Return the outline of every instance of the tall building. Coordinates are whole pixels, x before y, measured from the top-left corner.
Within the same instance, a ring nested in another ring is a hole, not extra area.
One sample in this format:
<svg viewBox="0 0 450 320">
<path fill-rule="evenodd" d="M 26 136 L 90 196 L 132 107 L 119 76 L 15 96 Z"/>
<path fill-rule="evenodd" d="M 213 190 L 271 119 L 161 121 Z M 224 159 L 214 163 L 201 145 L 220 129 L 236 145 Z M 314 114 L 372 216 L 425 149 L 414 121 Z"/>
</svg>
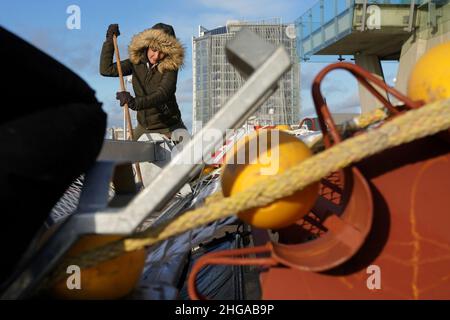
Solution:
<svg viewBox="0 0 450 320">
<path fill-rule="evenodd" d="M 284 124 L 297 123 L 299 115 L 299 93 L 300 87 L 298 58 L 296 48 L 296 33 L 294 25 L 281 24 L 280 18 L 256 22 L 230 21 L 225 26 L 210 30 L 199 25 L 199 37 L 193 37 L 192 49 L 193 71 L 193 126 L 192 130 L 194 133 L 210 120 L 213 116 L 243 84 L 244 80 L 227 60 L 225 54 L 225 44 L 242 28 L 248 28 L 269 42 L 273 43 L 277 46 L 281 44 L 285 47 L 291 58 L 292 66 L 291 70 L 284 75 L 280 81 L 278 90 L 262 105 L 252 118 L 253 123 L 261 125 Z"/>
</svg>

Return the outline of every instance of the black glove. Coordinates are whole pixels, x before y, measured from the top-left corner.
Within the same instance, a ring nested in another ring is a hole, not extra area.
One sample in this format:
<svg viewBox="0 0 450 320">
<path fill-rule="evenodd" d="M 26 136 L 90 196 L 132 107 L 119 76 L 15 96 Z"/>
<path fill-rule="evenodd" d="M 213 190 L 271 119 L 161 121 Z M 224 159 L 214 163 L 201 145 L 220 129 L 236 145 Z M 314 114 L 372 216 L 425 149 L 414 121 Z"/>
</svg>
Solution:
<svg viewBox="0 0 450 320">
<path fill-rule="evenodd" d="M 171 116 L 171 112 L 167 104 L 163 103 L 165 104 L 158 105 L 157 107 L 160 113 L 161 113 L 166 117 L 167 117 Z"/>
<path fill-rule="evenodd" d="M 122 106 L 122 107 L 126 104 L 128 104 L 128 107 L 133 110 L 137 110 L 135 108 L 135 98 L 127 91 L 123 91 L 121 92 L 117 92 L 116 95 L 116 99 L 120 101 L 120 106 Z"/>
<path fill-rule="evenodd" d="M 118 24 L 110 24 L 107 31 L 106 36 L 106 40 L 111 41 L 113 40 L 113 35 L 119 36 L 120 35 L 119 26 Z"/>
</svg>

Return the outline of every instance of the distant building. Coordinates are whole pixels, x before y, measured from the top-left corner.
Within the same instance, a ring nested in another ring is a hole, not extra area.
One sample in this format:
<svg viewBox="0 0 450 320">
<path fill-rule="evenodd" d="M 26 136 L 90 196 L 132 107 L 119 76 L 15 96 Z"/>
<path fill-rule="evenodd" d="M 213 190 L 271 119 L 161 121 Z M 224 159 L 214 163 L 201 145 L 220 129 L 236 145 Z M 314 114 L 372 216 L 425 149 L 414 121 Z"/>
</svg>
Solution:
<svg viewBox="0 0 450 320">
<path fill-rule="evenodd" d="M 267 41 L 278 45 L 282 44 L 290 55 L 292 63 L 292 69 L 284 75 L 279 83 L 279 88 L 261 107 L 254 115 L 253 120 L 256 124 L 262 125 L 285 124 L 297 123 L 299 119 L 300 96 L 299 63 L 296 48 L 296 33 L 294 25 L 281 24 L 280 19 L 275 19 L 268 21 L 253 22 L 229 21 L 226 26 L 208 30 L 199 25 L 199 36 L 193 38 L 192 50 L 193 72 L 193 130 L 194 134 L 198 129 L 209 121 L 213 116 L 242 85 L 244 81 L 237 71 L 227 62 L 224 49 L 227 41 L 233 38 L 234 34 L 244 27 L 248 28 L 259 35 Z"/>
<path fill-rule="evenodd" d="M 124 140 L 124 132 L 123 128 L 119 128 L 111 127 L 112 128 L 108 128 L 106 136 L 106 138 L 114 140 Z"/>
</svg>

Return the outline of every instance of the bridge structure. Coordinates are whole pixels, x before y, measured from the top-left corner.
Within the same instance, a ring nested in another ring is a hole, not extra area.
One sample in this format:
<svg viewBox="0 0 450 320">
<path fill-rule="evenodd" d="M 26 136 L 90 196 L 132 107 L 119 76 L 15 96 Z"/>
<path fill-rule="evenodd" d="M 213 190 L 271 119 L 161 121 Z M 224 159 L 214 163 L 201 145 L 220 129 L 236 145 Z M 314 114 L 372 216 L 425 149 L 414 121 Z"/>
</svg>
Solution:
<svg viewBox="0 0 450 320">
<path fill-rule="evenodd" d="M 437 44 L 450 40 L 450 4 L 448 0 L 320 0 L 296 20 L 297 44 L 300 61 L 307 61 L 314 55 L 353 55 L 356 64 L 368 70 L 384 80 L 383 71 L 381 65 L 381 60 L 399 60 L 399 68 L 396 80 L 396 88 L 405 93 L 407 82 L 411 67 L 425 51 Z M 360 86 L 359 91 L 362 113 L 381 107 L 379 103 L 364 87 Z M 387 92 L 380 93 L 387 97 Z"/>
</svg>

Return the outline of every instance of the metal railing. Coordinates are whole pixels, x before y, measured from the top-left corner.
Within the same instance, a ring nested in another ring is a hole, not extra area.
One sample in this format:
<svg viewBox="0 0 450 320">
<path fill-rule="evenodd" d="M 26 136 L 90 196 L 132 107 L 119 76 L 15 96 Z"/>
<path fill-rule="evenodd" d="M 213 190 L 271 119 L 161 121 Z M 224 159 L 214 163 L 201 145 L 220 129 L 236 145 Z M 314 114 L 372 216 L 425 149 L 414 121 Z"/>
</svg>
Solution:
<svg viewBox="0 0 450 320">
<path fill-rule="evenodd" d="M 414 15 L 414 10 L 417 5 L 427 2 L 427 0 L 319 0 L 318 2 L 295 21 L 297 32 L 297 45 L 300 59 L 305 60 L 323 48 L 356 30 L 362 31 L 366 31 L 367 8 L 371 5 L 388 5 L 409 6 L 409 17 L 405 31 L 413 31 Z M 356 26 L 354 16 L 356 8 L 360 8 L 362 15 L 360 25 Z"/>
</svg>

